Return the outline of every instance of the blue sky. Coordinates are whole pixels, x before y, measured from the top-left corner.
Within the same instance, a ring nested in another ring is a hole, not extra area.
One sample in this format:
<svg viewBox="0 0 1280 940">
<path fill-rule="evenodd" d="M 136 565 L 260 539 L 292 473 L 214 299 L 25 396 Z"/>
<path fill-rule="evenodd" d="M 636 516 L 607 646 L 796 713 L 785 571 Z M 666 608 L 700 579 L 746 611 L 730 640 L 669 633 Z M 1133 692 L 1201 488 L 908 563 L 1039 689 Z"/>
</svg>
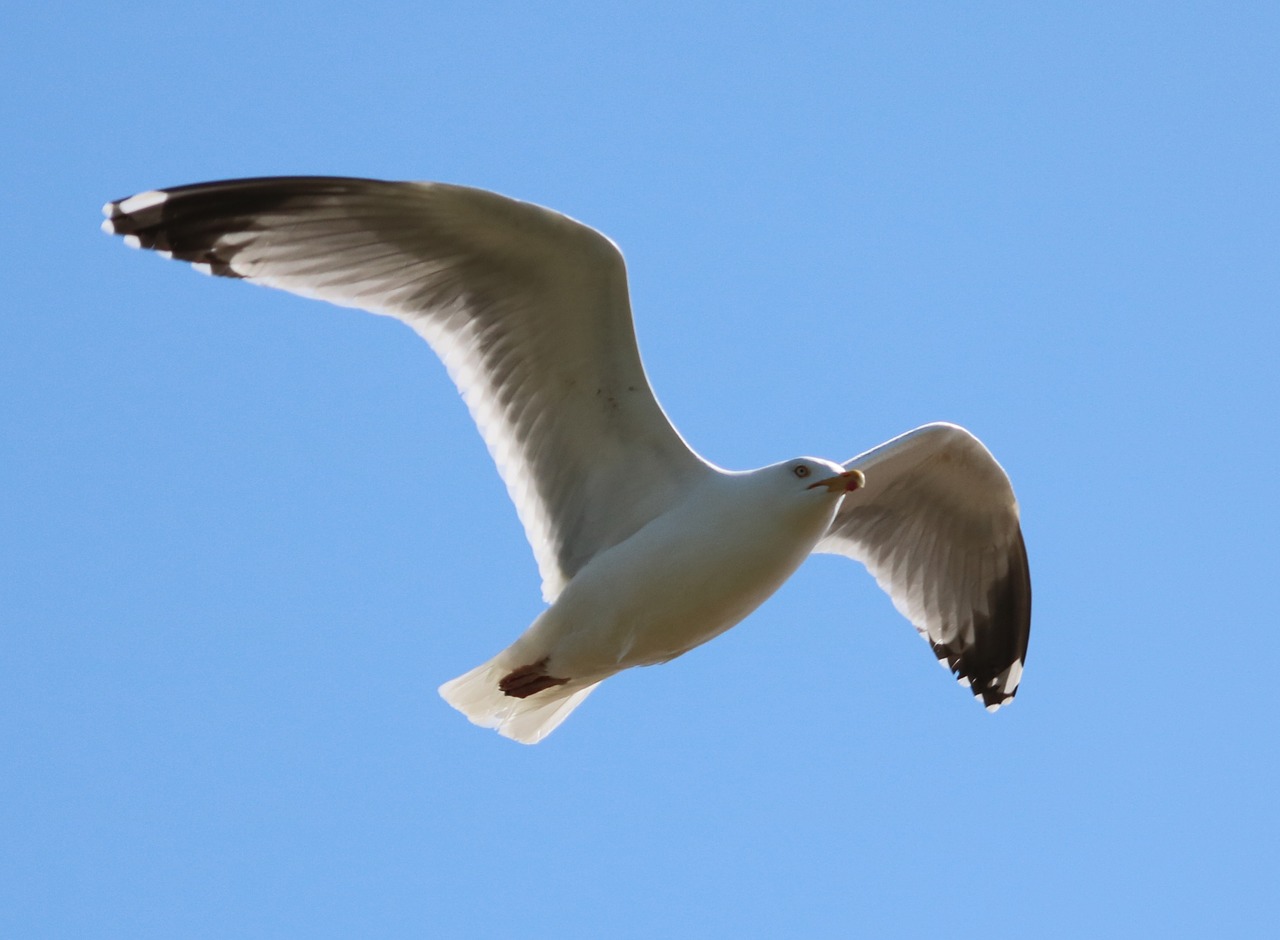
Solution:
<svg viewBox="0 0 1280 940">
<path fill-rule="evenodd" d="M 0 934 L 8 937 L 473 936 L 554 932 L 561 937 L 1274 935 L 1280 875 L 1274 614 L 1280 265 L 1280 14 L 1273 4 L 556 4 L 377 4 L 75 4 L 6 10 L 0 32 L 3 316 L 0 321 Z M 237 176 L 302 173 L 445 180 L 494 189 L 568 212 L 611 235 L 627 254 L 641 350 L 662 403 L 693 446 L 720 465 L 745 469 L 806 452 L 841 460 L 926 420 L 955 420 L 979 434 L 1010 472 L 1021 502 L 1036 595 L 1029 662 L 1017 703 L 991 717 L 950 681 L 863 570 L 840 558 L 818 557 L 735 631 L 671 664 L 613 678 L 544 744 L 527 749 L 471 726 L 437 698 L 434 687 L 500 650 L 540 611 L 537 572 L 512 508 L 458 397 L 428 348 L 397 323 L 221 280 L 127 250 L 98 231 L 100 204 L 147 188 Z"/>
</svg>

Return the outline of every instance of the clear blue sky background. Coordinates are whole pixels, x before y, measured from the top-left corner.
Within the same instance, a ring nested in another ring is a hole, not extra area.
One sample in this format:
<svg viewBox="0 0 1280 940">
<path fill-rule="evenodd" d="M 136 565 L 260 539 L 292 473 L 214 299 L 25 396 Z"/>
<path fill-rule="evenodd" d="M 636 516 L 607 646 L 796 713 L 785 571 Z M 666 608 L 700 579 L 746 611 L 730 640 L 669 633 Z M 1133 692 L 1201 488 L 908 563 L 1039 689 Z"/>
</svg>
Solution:
<svg viewBox="0 0 1280 940">
<path fill-rule="evenodd" d="M 163 4 L 100 2 L 9 6 L 0 18 L 3 315 L 0 319 L 0 936 L 159 937 L 1275 936 L 1280 881 L 1275 647 L 1280 269 L 1280 8 L 1273 3 L 841 4 Z M 294 172 L 444 180 L 489 188 L 564 210 L 612 235 L 627 254 L 642 352 L 661 400 L 693 446 L 724 467 L 749 468 L 804 452 L 842 459 L 927 420 L 956 420 L 981 435 L 1011 474 L 1020 497 L 1036 592 L 1029 665 L 1017 704 L 991 717 L 953 684 L 862 569 L 840 558 L 817 558 L 743 626 L 670 665 L 613 678 L 546 743 L 528 749 L 471 726 L 436 697 L 435 687 L 509 643 L 540 610 L 536 569 L 501 484 L 454 390 L 428 348 L 397 323 L 195 274 L 185 266 L 131 252 L 98 231 L 100 204 L 157 185 Z"/>
</svg>

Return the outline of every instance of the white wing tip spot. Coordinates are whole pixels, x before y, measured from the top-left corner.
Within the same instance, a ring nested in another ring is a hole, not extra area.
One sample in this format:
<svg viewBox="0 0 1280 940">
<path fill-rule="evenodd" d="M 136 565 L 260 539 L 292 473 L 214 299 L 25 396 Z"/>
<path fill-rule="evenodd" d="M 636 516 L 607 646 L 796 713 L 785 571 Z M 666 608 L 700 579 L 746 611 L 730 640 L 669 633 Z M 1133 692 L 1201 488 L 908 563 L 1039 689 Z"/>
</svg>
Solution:
<svg viewBox="0 0 1280 940">
<path fill-rule="evenodd" d="M 1001 686 L 1000 691 L 1007 694 L 1017 688 L 1023 673 L 1023 664 L 1021 660 L 1015 660 L 1006 671 L 1003 677 L 1003 682 Z"/>
<path fill-rule="evenodd" d="M 162 204 L 169 198 L 167 192 L 151 190 L 127 198 L 115 204 L 108 204 L 106 208 L 111 210 L 110 215 L 119 215 L 130 214 Z"/>
<path fill-rule="evenodd" d="M 112 219 L 108 218 L 101 223 L 100 228 L 104 233 L 111 235 L 116 234 L 116 225 Z"/>
<path fill-rule="evenodd" d="M 193 269 L 202 274 L 210 276 L 214 276 L 211 264 L 200 262 L 196 262 L 191 265 Z"/>
<path fill-rule="evenodd" d="M 998 702 L 985 705 L 986 712 L 994 713 L 1002 707 L 1009 704 L 1014 700 L 1014 696 L 1009 695 L 1002 698 L 1002 700 Z"/>
<path fill-rule="evenodd" d="M 129 247 L 135 249 L 141 249 L 141 239 L 136 235 L 130 234 L 124 236 L 123 241 Z"/>
</svg>

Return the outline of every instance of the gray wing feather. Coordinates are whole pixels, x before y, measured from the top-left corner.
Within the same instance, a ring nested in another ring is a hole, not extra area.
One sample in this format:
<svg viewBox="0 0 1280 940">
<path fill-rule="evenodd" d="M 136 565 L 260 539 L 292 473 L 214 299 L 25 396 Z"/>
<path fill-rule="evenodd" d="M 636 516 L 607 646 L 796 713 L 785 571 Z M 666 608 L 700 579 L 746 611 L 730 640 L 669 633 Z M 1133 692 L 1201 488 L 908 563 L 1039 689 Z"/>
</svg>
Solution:
<svg viewBox="0 0 1280 940">
<path fill-rule="evenodd" d="M 896 606 L 930 644 L 936 656 L 992 710 L 1013 700 L 1022 674 L 1030 628 L 1031 585 L 1017 502 L 1005 472 L 981 443 L 965 429 L 949 424 L 932 424 L 913 430 L 845 463 L 846 468 L 863 470 L 867 486 L 847 497 L 816 551 L 848 555 L 865 565 Z"/>
<path fill-rule="evenodd" d="M 544 596 L 549 602 L 592 556 L 626 538 L 672 505 L 708 468 L 675 431 L 651 392 L 635 342 L 623 258 L 607 237 L 561 214 L 489 192 L 443 184 L 314 177 L 289 177 L 223 181 L 144 193 L 106 205 L 104 228 L 133 244 L 191 262 L 206 273 L 237 278 L 403 320 L 431 344 L 459 388 L 505 480 L 541 569 Z"/>
</svg>

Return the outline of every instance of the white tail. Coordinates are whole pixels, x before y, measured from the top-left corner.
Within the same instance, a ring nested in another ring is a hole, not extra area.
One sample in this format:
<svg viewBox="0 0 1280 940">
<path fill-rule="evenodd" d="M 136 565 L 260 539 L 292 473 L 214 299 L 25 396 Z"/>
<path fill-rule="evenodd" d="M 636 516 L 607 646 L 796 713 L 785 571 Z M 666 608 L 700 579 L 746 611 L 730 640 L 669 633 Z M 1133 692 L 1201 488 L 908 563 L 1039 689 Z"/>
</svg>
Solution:
<svg viewBox="0 0 1280 940">
<path fill-rule="evenodd" d="M 548 689 L 525 698 L 508 696 L 499 689 L 499 680 L 512 668 L 503 654 L 440 686 L 439 693 L 445 701 L 479 726 L 496 729 L 501 735 L 524 744 L 535 744 L 548 735 L 582 702 L 599 683 L 595 683 L 584 688 L 558 687 Z"/>
</svg>

